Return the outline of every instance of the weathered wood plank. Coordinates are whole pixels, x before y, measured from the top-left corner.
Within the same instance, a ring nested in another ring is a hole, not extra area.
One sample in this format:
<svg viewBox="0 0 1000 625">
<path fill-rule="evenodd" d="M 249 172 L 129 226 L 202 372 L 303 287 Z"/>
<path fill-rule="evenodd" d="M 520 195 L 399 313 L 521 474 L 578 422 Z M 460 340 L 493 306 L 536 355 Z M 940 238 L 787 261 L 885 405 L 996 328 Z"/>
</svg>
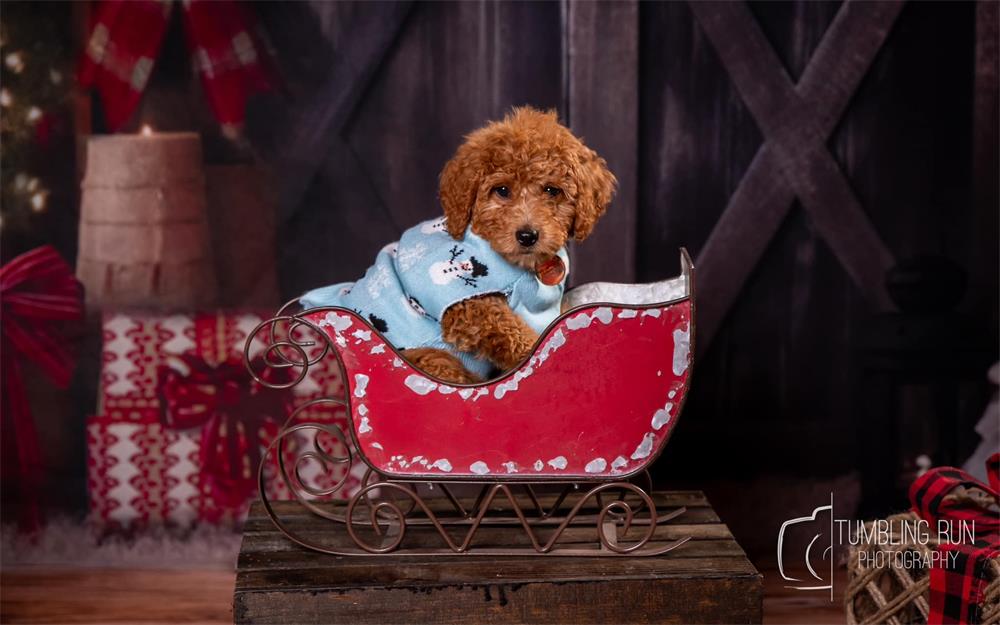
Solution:
<svg viewBox="0 0 1000 625">
<path fill-rule="evenodd" d="M 823 145 L 884 41 L 901 8 L 902 2 L 868 3 L 844 3 L 798 83 L 795 87 L 747 9 L 731 4 L 693 3 L 692 8 L 709 36 L 767 139 L 700 253 L 697 263 L 704 304 L 699 309 L 699 351 L 706 350 L 726 313 L 787 214 L 795 195 L 801 197 L 816 225 L 854 280 L 880 308 L 889 304 L 881 281 L 892 259 Z"/>
<path fill-rule="evenodd" d="M 639 8 L 636 0 L 620 1 L 603 0 L 596 2 L 564 2 L 565 20 L 564 46 L 567 60 L 568 118 L 571 128 L 591 147 L 604 157 L 619 183 L 618 191 L 607 213 L 589 239 L 581 245 L 575 245 L 570 280 L 575 284 L 599 280 L 633 282 L 636 274 L 637 185 L 639 120 L 638 86 Z M 673 263 L 674 253 L 666 256 L 665 263 Z"/>
<path fill-rule="evenodd" d="M 997 329 L 1000 312 L 1000 292 L 997 288 L 998 281 L 997 252 L 997 233 L 1000 228 L 1000 194 L 998 190 L 997 173 L 1000 168 L 1000 125 L 998 121 L 998 108 L 1000 104 L 1000 53 L 997 48 L 1000 37 L 1000 5 L 996 2 L 978 2 L 976 6 L 976 39 L 973 108 L 973 175 L 974 213 L 972 224 L 975 235 L 972 254 L 969 263 L 971 292 L 976 294 L 971 298 L 979 316 L 985 318 L 987 327 Z"/>
<path fill-rule="evenodd" d="M 234 620 L 238 623 L 472 623 L 651 623 L 674 622 L 680 623 L 761 622 L 761 583 L 759 575 L 735 578 L 708 578 L 695 582 L 678 579 L 632 580 L 617 582 L 506 583 L 501 581 L 428 589 L 406 589 L 355 590 L 325 593 L 310 591 L 283 592 L 271 591 L 238 594 L 234 603 Z"/>
<path fill-rule="evenodd" d="M 234 616 L 237 623 L 322 622 L 594 622 L 760 622 L 762 579 L 723 524 L 704 521 L 715 515 L 700 492 L 656 494 L 656 499 L 706 504 L 691 509 L 701 513 L 702 523 L 673 523 L 657 527 L 657 540 L 678 534 L 697 533 L 697 538 L 660 557 L 557 558 L 531 555 L 484 557 L 457 555 L 435 557 L 393 555 L 336 557 L 295 547 L 267 522 L 260 503 L 253 505 L 241 552 L 234 598 Z M 487 527 L 475 545 L 522 545 L 527 542 L 519 528 Z M 316 519 L 302 531 L 340 543 L 349 543 L 340 526 Z M 595 541 L 594 528 L 570 528 L 565 536 L 571 541 Z M 414 531 L 417 543 L 434 542 L 435 536 L 409 527 L 407 537 Z M 277 509 L 289 514 L 296 505 L 290 502 L 277 502 Z M 294 522 L 303 523 L 306 517 L 299 515 Z M 541 497 L 551 503 L 552 494 Z"/>
<path fill-rule="evenodd" d="M 698 321 L 698 352 L 707 350 L 718 328 L 786 216 L 795 196 L 793 188 L 786 184 L 774 183 L 773 176 L 780 166 L 776 145 L 767 140 L 758 152 L 698 255 L 697 266 L 700 297 Z M 830 136 L 902 7 L 902 1 L 871 3 L 848 2 L 841 7 L 795 87 L 795 91 L 813 113 L 816 132 L 825 139 Z"/>
<path fill-rule="evenodd" d="M 732 540 L 732 534 L 724 524 L 669 524 L 656 529 L 653 540 L 663 542 L 689 538 L 696 542 L 715 540 Z M 248 555 L 263 553 L 270 554 L 286 551 L 296 551 L 300 549 L 284 537 L 276 535 L 272 532 L 245 532 L 242 553 Z M 510 527 L 491 527 L 478 528 L 473 545 L 481 547 L 498 547 L 511 544 L 530 545 L 530 539 L 522 532 L 512 532 Z M 326 528 L 297 530 L 297 535 L 314 543 L 347 546 L 351 544 L 344 539 L 345 533 L 343 526 L 330 524 Z M 595 527 L 575 527 L 566 529 L 559 539 L 559 544 L 594 545 L 598 539 Z M 405 545 L 435 548 L 442 547 L 444 543 L 437 534 L 425 528 L 409 528 Z M 705 544 L 701 544 L 695 549 L 678 551 L 678 557 L 689 557 L 704 554 Z M 454 540 L 461 539 L 469 528 L 460 526 L 447 529 Z M 541 541 L 548 539 L 554 528 L 537 528 L 535 533 Z M 646 530 L 642 527 L 637 527 L 628 535 L 634 539 Z M 719 543 L 723 550 L 729 549 L 726 545 Z"/>
<path fill-rule="evenodd" d="M 358 19 L 351 32 L 350 44 L 339 47 L 331 62 L 329 73 L 325 82 L 292 119 L 291 125 L 285 132 L 287 139 L 277 159 L 281 184 L 279 198 L 279 215 L 286 220 L 299 205 L 319 166 L 324 162 L 332 139 L 341 132 L 398 33 L 411 9 L 411 1 L 368 3 L 364 10 L 358 12 Z"/>
<path fill-rule="evenodd" d="M 314 177 L 294 218 L 284 224 L 281 265 L 282 286 L 288 298 L 320 285 L 356 279 L 371 265 L 378 251 L 410 225 L 442 214 L 437 198 L 438 174 L 466 135 L 489 120 L 501 117 L 514 105 L 530 104 L 542 108 L 563 108 L 561 69 L 559 4 L 554 2 L 516 3 L 446 2 L 415 5 L 342 131 L 326 144 L 327 151 L 320 156 Z M 371 6 L 363 2 L 345 18 L 338 2 L 334 10 L 321 3 L 322 12 L 335 12 L 330 21 L 351 19 Z M 336 48 L 353 44 L 355 29 L 337 30 L 339 45 L 333 45 L 329 58 L 336 58 Z M 323 95 L 306 96 L 322 107 Z"/>
</svg>

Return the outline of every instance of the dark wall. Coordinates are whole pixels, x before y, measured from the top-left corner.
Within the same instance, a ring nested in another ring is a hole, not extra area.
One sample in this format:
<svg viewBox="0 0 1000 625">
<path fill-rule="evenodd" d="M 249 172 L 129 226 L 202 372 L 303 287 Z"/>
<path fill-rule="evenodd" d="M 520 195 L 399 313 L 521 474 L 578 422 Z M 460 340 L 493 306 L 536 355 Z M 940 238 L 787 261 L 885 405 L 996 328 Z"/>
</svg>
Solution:
<svg viewBox="0 0 1000 625">
<path fill-rule="evenodd" d="M 797 201 L 697 366 L 693 392 L 664 471 L 692 468 L 722 475 L 735 469 L 829 475 L 848 471 L 862 462 L 858 439 L 867 429 L 857 421 L 866 398 L 861 394 L 863 334 L 874 312 L 845 272 Z M 929 253 L 950 259 L 970 272 L 979 235 L 971 225 L 982 209 L 971 202 L 974 4 L 912 3 L 906 6 L 828 144 L 875 228 L 898 260 Z M 673 250 L 684 244 L 698 253 L 762 142 L 762 136 L 685 3 L 642 4 L 642 112 L 638 276 L 647 281 L 670 275 Z M 793 80 L 799 76 L 840 6 L 833 3 L 765 3 L 750 6 Z M 982 321 L 992 317 L 979 292 L 966 295 L 964 309 Z M 983 322 L 977 329 L 985 349 L 995 346 L 995 327 Z M 970 414 L 955 414 L 956 427 L 971 428 Z M 995 236 L 991 258 L 997 256 Z"/>
<path fill-rule="evenodd" d="M 419 2 L 408 6 L 386 2 L 255 2 L 261 25 L 269 36 L 284 84 L 282 91 L 254 99 L 248 112 L 247 143 L 233 144 L 219 134 L 190 69 L 181 29 L 173 24 L 142 105 L 127 131 L 148 120 L 158 129 L 200 129 L 210 163 L 257 160 L 271 168 L 280 200 L 278 258 L 282 293 L 290 298 L 311 287 L 358 277 L 381 247 L 417 220 L 436 215 L 437 174 L 467 132 L 523 103 L 587 118 L 587 141 L 616 147 L 613 169 L 630 146 L 635 178 L 634 198 L 621 198 L 609 210 L 633 212 L 616 226 L 635 230 L 606 239 L 596 237 L 574 250 L 575 255 L 627 260 L 601 263 L 606 277 L 634 276 L 643 282 L 676 274 L 678 246 L 698 255 L 765 139 L 687 2 L 639 3 L 627 22 L 608 27 L 606 13 L 559 2 Z M 882 436 L 865 428 L 865 374 L 859 353 L 876 310 L 852 282 L 806 212 L 796 201 L 709 344 L 702 341 L 691 398 L 659 471 L 661 478 L 748 477 L 767 473 L 824 476 L 846 473 L 866 460 L 858 436 Z M 973 276 L 958 310 L 967 316 L 969 333 L 996 356 L 998 308 L 996 58 L 975 61 L 977 4 L 913 2 L 906 4 L 827 145 L 868 217 L 897 260 L 928 253 L 950 259 Z M 793 81 L 800 75 L 842 4 L 797 1 L 750 3 L 751 12 Z M 39 242 L 55 241 L 70 260 L 75 256 L 76 210 L 69 198 L 44 215 L 45 231 L 29 240 L 4 231 L 4 256 Z M 950 417 L 956 428 L 970 433 L 987 385 L 981 375 Z M 638 111 L 636 127 L 623 137 L 615 110 L 587 110 L 603 102 L 620 102 Z M 67 198 L 75 197 L 76 182 L 69 156 L 58 174 Z M 595 57 L 613 74 L 574 83 Z M 68 32 L 71 28 L 70 4 L 47 5 Z M 929 414 L 918 398 L 907 408 L 919 419 Z M 627 241 L 628 250 L 607 249 L 608 241 Z M 634 90 L 614 78 L 635 76 Z M 637 40 L 637 55 L 622 54 Z M 101 132 L 98 108 L 93 131 Z"/>
<path fill-rule="evenodd" d="M 379 249 L 415 222 L 440 213 L 436 198 L 438 173 L 466 133 L 515 105 L 531 103 L 538 107 L 560 108 L 562 93 L 559 4 L 551 3 L 420 3 L 411 8 L 344 125 L 328 141 L 330 146 L 300 202 L 288 207 L 282 237 L 280 264 L 283 291 L 290 297 L 317 285 L 351 279 L 362 274 Z M 360 12 L 390 12 L 399 10 L 386 4 L 316 3 L 310 5 L 325 32 L 318 38 L 330 59 L 363 54 L 371 38 L 357 31 Z M 322 112 L 324 100 L 341 85 L 324 83 L 328 75 L 303 86 L 298 96 L 307 107 L 317 102 Z M 300 30 L 300 21 L 291 22 L 284 7 L 269 7 L 272 28 L 280 39 Z M 275 125 L 273 115 L 257 115 L 259 125 L 299 128 L 300 118 L 290 117 Z M 282 116 L 281 104 L 272 104 Z"/>
<path fill-rule="evenodd" d="M 414 221 L 436 214 L 436 175 L 465 133 L 517 104 L 581 111 L 568 100 L 581 91 L 567 71 L 566 53 L 581 42 L 559 3 L 416 3 L 402 21 L 361 92 L 348 120 L 326 140 L 329 148 L 308 178 L 307 190 L 288 207 L 280 245 L 282 288 L 291 297 L 308 288 L 361 275 L 381 246 Z M 675 441 L 660 468 L 669 475 L 781 472 L 833 476 L 857 467 L 861 381 L 860 338 L 876 310 L 849 278 L 803 208 L 796 201 L 710 344 L 702 346 L 691 399 Z M 982 247 L 982 207 L 972 203 L 972 98 L 974 83 L 975 5 L 925 2 L 906 5 L 827 144 L 868 217 L 896 260 L 929 253 L 948 258 L 967 270 Z M 677 247 L 684 246 L 698 254 L 765 139 L 686 2 L 640 3 L 638 13 L 638 83 L 635 94 L 620 94 L 637 101 L 639 112 L 634 149 L 638 161 L 633 267 L 605 267 L 610 276 L 635 275 L 644 282 L 675 274 Z M 364 53 L 363 13 L 388 10 L 385 4 L 314 3 L 320 32 L 284 7 L 263 6 L 262 13 L 293 82 L 298 71 L 308 75 L 295 97 L 320 110 L 338 105 L 324 81 L 322 59 Z M 759 2 L 749 8 L 793 81 L 799 77 L 841 6 L 837 3 Z M 963 299 L 984 345 L 995 345 L 995 315 L 981 283 Z M 287 104 L 272 104 L 274 113 L 257 122 L 273 137 L 259 143 L 264 154 L 277 152 L 274 117 L 287 113 Z M 576 254 L 613 256 L 599 244 L 583 245 Z M 293 128 L 312 117 L 291 114 L 282 122 Z M 987 238 L 989 258 L 997 258 L 997 238 Z M 996 290 L 996 268 L 984 283 Z M 316 38 L 317 46 L 302 43 L 305 34 Z"/>
</svg>

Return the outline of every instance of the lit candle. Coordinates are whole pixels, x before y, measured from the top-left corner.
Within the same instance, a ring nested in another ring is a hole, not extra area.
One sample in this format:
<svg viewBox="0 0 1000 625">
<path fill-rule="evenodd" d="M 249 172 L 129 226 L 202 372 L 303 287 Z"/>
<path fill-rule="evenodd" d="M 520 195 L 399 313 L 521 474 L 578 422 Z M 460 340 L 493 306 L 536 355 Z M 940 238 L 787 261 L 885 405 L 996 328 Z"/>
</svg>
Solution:
<svg viewBox="0 0 1000 625">
<path fill-rule="evenodd" d="M 147 124 L 144 124 L 141 129 L 141 135 L 147 137 L 152 136 L 153 132 L 152 128 Z"/>
</svg>

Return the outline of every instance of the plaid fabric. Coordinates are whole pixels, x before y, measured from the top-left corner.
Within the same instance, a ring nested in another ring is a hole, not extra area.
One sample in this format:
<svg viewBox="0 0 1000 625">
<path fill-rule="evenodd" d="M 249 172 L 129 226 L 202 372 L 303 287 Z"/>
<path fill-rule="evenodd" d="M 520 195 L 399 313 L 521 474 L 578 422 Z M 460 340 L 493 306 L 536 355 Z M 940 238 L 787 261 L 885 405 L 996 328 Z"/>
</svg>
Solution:
<svg viewBox="0 0 1000 625">
<path fill-rule="evenodd" d="M 238 129 L 243 123 L 246 101 L 253 93 L 271 89 L 272 77 L 265 49 L 255 35 L 253 14 L 235 0 L 187 0 L 181 3 L 186 39 L 195 72 L 200 75 L 205 93 L 214 114 L 225 130 Z M 96 88 L 100 95 L 109 127 L 113 132 L 126 123 L 138 104 L 150 77 L 169 22 L 172 0 L 103 0 L 97 9 L 95 22 L 79 67 L 79 81 L 82 86 Z"/>
<path fill-rule="evenodd" d="M 912 483 L 909 494 L 914 510 L 932 526 L 931 531 L 938 531 L 938 521 L 957 523 L 965 521 L 974 526 L 974 540 L 970 543 L 941 543 L 939 550 L 948 554 L 942 566 L 932 568 L 930 574 L 930 612 L 928 616 L 928 624 L 978 624 L 983 591 L 987 583 L 986 572 L 989 559 L 1000 557 L 1000 517 L 996 509 L 1000 487 L 1000 454 L 995 454 L 986 462 L 990 485 L 984 484 L 962 470 L 952 467 L 943 467 L 931 470 Z M 960 489 L 978 489 L 993 501 L 948 497 Z"/>
</svg>

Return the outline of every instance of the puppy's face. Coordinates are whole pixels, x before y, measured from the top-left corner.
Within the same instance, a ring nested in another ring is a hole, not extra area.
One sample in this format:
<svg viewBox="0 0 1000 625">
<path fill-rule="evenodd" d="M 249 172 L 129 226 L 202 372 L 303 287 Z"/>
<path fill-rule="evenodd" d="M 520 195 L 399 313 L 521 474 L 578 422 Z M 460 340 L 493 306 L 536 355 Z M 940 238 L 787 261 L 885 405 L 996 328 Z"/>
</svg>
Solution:
<svg viewBox="0 0 1000 625">
<path fill-rule="evenodd" d="M 587 237 L 611 200 L 616 183 L 605 162 L 558 122 L 554 113 L 543 113 L 527 107 L 516 109 L 501 122 L 494 122 L 470 134 L 441 174 L 439 193 L 449 234 L 460 239 L 467 227 L 490 243 L 492 248 L 513 264 L 532 269 L 540 262 L 551 258 L 571 236 L 581 241 Z"/>
</svg>

